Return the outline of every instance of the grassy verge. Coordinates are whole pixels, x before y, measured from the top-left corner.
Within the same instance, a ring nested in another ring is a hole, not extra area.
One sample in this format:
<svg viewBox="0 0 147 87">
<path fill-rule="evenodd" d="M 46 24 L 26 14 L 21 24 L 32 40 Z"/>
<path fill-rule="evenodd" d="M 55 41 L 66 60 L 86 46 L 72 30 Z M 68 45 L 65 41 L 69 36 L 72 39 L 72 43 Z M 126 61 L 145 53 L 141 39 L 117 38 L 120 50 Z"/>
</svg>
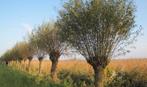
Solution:
<svg viewBox="0 0 147 87">
<path fill-rule="evenodd" d="M 35 67 L 31 66 L 31 73 L 30 71 L 28 74 L 28 72 L 23 69 L 25 69 L 21 64 L 15 65 L 14 64 L 8 67 L 3 65 L 0 65 L 0 87 L 94 87 L 93 84 L 94 81 L 93 74 L 92 72 L 87 72 L 91 70 L 84 68 L 83 68 L 85 64 L 84 62 L 72 62 L 68 61 L 71 63 L 63 62 L 59 64 L 66 69 L 61 68 L 61 66 L 59 66 L 58 75 L 59 80 L 60 78 L 60 84 L 54 84 L 50 78 L 49 73 L 47 76 L 47 74 L 42 72 L 40 75 L 37 75 L 38 72 L 37 69 L 33 69 L 37 71 L 32 71 L 32 69 Z M 135 61 L 130 63 L 124 60 L 120 60 L 122 61 L 114 61 L 113 63 L 115 67 L 118 66 L 127 66 L 126 68 L 124 67 L 117 68 L 109 67 L 105 70 L 106 77 L 104 79 L 105 83 L 105 87 L 147 87 L 147 75 L 146 61 L 140 61 L 140 62 L 136 60 L 136 63 Z M 43 63 L 42 71 L 43 70 L 48 69 L 48 67 L 46 68 Z M 67 64 L 76 65 L 75 68 L 72 66 L 66 66 L 69 65 Z M 36 63 L 32 65 L 37 65 L 37 63 Z M 81 65 L 79 64 L 83 64 L 83 66 Z M 129 67 L 133 67 L 134 68 L 131 68 Z M 48 66 L 47 63 L 46 66 Z M 139 66 L 134 66 L 137 65 Z M 87 65 L 86 67 L 88 67 Z M 129 70 L 127 69 L 129 68 Z"/>
<path fill-rule="evenodd" d="M 63 87 L 63 86 L 58 84 L 50 83 L 47 81 L 37 80 L 36 77 L 34 77 L 28 74 L 17 70 L 11 69 L 11 68 L 4 65 L 0 65 L 0 87 Z"/>
</svg>

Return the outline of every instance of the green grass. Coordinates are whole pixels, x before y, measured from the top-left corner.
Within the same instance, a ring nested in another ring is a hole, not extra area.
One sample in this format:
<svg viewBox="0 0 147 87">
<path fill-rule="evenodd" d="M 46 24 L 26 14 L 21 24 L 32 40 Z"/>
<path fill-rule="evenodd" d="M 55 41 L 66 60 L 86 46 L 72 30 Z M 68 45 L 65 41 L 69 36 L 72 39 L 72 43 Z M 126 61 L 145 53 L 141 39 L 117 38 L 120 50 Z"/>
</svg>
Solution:
<svg viewBox="0 0 147 87">
<path fill-rule="evenodd" d="M 94 80 L 93 76 L 89 76 L 85 73 L 73 73 L 69 71 L 63 70 L 57 74 L 60 80 L 60 84 L 56 84 L 51 80 L 49 76 L 33 76 L 25 72 L 20 71 L 16 69 L 12 69 L 11 67 L 8 67 L 4 65 L 0 65 L 0 87 L 93 87 Z M 134 70 L 129 72 L 119 71 L 121 70 L 115 71 L 115 73 L 114 75 L 114 71 L 112 71 L 108 69 L 106 74 L 105 83 L 105 87 L 147 87 L 147 74 L 146 72 L 144 73 L 137 70 Z"/>
<path fill-rule="evenodd" d="M 37 80 L 35 79 L 37 78 L 28 74 L 17 70 L 11 69 L 11 68 L 4 65 L 0 65 L 0 87 L 63 87 L 62 85 L 51 83 L 49 83 L 49 81 Z"/>
<path fill-rule="evenodd" d="M 58 74 L 61 81 L 60 84 L 56 84 L 51 80 L 49 76 L 42 76 L 44 77 L 38 76 L 33 76 L 29 74 L 18 70 L 13 68 L 13 69 L 10 67 L 8 67 L 4 65 L 0 65 L 0 87 L 83 87 L 83 85 L 84 83 L 88 85 L 88 86 L 85 87 L 94 87 L 89 85 L 91 85 L 90 79 L 88 79 L 86 75 L 78 74 L 73 74 L 67 71 L 64 71 L 64 70 Z"/>
</svg>

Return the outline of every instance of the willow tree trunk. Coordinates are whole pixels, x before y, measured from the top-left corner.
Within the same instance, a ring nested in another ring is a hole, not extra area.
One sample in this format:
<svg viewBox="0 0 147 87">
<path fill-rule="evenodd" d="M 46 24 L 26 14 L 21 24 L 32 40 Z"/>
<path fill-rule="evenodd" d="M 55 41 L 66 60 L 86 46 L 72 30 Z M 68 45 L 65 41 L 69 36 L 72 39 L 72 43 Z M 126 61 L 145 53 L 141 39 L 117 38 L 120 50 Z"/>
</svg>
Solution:
<svg viewBox="0 0 147 87">
<path fill-rule="evenodd" d="M 31 60 L 29 60 L 27 70 L 29 73 L 31 62 Z"/>
<path fill-rule="evenodd" d="M 56 72 L 57 69 L 58 61 L 60 57 L 60 53 L 57 49 L 56 52 L 54 49 L 51 53 L 50 51 L 50 59 L 52 63 L 51 68 L 51 77 L 53 81 L 58 82 L 59 80 L 57 76 L 57 70 Z"/>
<path fill-rule="evenodd" d="M 28 57 L 29 63 L 28 64 L 27 71 L 29 72 L 30 67 L 31 63 L 31 62 L 33 58 L 34 57 L 30 56 Z"/>
<path fill-rule="evenodd" d="M 7 67 L 9 65 L 9 61 L 7 61 L 5 63 Z"/>
<path fill-rule="evenodd" d="M 58 60 L 56 61 L 52 61 L 51 70 L 51 77 L 53 81 L 57 81 L 58 79 L 56 69 L 57 71 L 57 68 Z"/>
<path fill-rule="evenodd" d="M 95 87 L 104 87 L 104 79 L 105 77 L 104 72 L 104 68 L 100 67 L 95 67 L 93 68 L 94 70 L 94 75 L 95 73 L 94 79 L 95 77 L 95 82 L 94 83 Z"/>
<path fill-rule="evenodd" d="M 24 68 L 25 70 L 27 66 L 26 65 L 26 60 L 23 60 L 23 64 L 22 65 Z"/>
<path fill-rule="evenodd" d="M 39 75 L 41 73 L 41 69 L 42 61 L 39 61 Z"/>
</svg>

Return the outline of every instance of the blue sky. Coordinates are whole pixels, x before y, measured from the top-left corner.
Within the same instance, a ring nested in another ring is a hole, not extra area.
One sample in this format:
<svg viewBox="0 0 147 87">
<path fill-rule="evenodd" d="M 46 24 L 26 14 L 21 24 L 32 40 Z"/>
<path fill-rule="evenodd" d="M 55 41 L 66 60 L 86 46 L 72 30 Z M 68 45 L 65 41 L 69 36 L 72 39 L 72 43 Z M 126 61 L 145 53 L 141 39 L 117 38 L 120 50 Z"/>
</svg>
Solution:
<svg viewBox="0 0 147 87">
<path fill-rule="evenodd" d="M 33 29 L 32 28 L 45 21 L 55 21 L 58 14 L 58 12 L 61 8 L 63 4 L 63 0 L 0 0 L 0 55 L 13 46 L 14 46 L 15 43 L 24 39 L 28 32 L 29 32 Z M 144 28 L 143 33 L 144 31 L 144 35 L 140 37 L 139 38 L 138 42 L 134 44 L 136 47 L 137 48 L 130 53 L 125 56 L 127 59 L 127 57 L 132 58 L 142 58 L 146 57 L 147 59 L 147 28 L 146 20 L 147 22 L 147 0 L 134 0 L 136 4 L 137 8 L 136 17 L 136 24 L 140 25 Z"/>
</svg>

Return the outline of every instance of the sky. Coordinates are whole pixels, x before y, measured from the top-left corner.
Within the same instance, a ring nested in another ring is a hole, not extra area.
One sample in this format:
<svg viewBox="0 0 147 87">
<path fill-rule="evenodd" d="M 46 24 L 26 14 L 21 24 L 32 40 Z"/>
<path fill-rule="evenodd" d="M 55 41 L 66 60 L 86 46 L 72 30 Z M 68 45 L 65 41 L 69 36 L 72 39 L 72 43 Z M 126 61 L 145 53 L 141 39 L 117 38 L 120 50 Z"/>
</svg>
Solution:
<svg viewBox="0 0 147 87">
<path fill-rule="evenodd" d="M 15 43 L 20 41 L 24 40 L 29 32 L 31 32 L 32 29 L 37 26 L 43 22 L 48 21 L 56 21 L 58 14 L 58 13 L 62 6 L 64 2 L 64 0 L 0 0 L 0 56 L 8 49 L 9 49 L 15 45 Z M 135 3 L 137 8 L 136 15 L 136 19 L 135 17 L 136 23 L 137 25 L 141 25 L 143 28 L 143 35 L 139 37 L 138 36 L 138 41 L 132 45 L 136 46 L 136 49 L 134 49 L 128 54 L 124 56 L 121 57 L 124 58 L 147 58 L 147 23 L 146 25 L 147 17 L 147 0 L 134 0 Z"/>
</svg>

